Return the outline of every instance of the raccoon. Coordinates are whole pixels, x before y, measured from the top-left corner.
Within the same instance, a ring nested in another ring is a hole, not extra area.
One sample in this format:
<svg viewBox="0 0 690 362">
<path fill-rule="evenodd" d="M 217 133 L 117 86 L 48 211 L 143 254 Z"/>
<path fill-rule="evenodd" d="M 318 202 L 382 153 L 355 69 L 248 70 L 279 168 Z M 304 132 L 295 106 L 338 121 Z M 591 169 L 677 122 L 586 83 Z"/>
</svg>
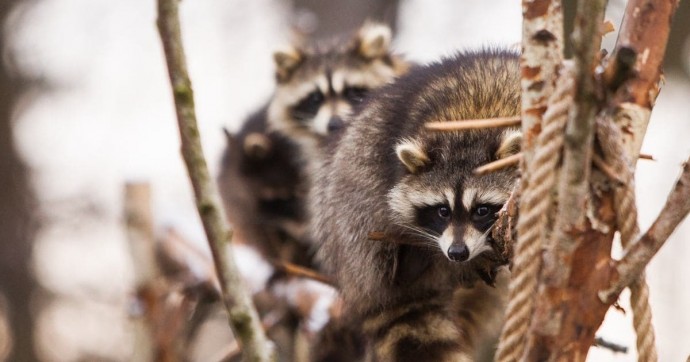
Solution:
<svg viewBox="0 0 690 362">
<path fill-rule="evenodd" d="M 250 115 L 239 132 L 233 135 L 226 131 L 227 145 L 223 155 L 220 173 L 218 178 L 219 188 L 231 223 L 237 238 L 255 247 L 263 257 L 269 260 L 283 260 L 305 266 L 310 266 L 312 252 L 306 239 L 306 215 L 305 210 L 306 184 L 303 165 L 300 160 L 298 145 L 281 134 L 267 130 L 267 105 Z"/>
<path fill-rule="evenodd" d="M 382 86 L 408 70 L 409 64 L 391 52 L 390 46 L 391 38 L 391 28 L 381 24 L 367 23 L 361 27 L 351 39 L 328 45 L 305 45 L 291 46 L 274 53 L 277 86 L 268 110 L 269 123 L 271 128 L 280 132 L 299 143 L 303 150 L 305 159 L 310 160 L 318 156 L 321 152 L 320 146 L 345 126 L 345 122 L 352 109 L 361 103 L 372 89 Z"/>
<path fill-rule="evenodd" d="M 267 105 L 248 118 L 238 135 L 228 135 L 228 145 L 225 151 L 218 180 L 230 221 L 238 238 L 252 245 L 269 261 L 285 261 L 313 269 L 320 269 L 313 259 L 314 245 L 305 234 L 305 224 L 308 217 L 305 212 L 305 198 L 310 186 L 310 172 L 320 146 L 336 139 L 336 131 L 342 129 L 345 117 L 364 99 L 369 91 L 386 83 L 407 69 L 407 63 L 390 52 L 391 31 L 386 25 L 365 24 L 352 38 L 327 46 L 312 47 L 296 45 L 275 53 L 276 73 L 276 91 Z M 278 271 L 270 280 L 269 289 L 285 279 Z M 335 340 L 341 334 L 337 329 L 331 337 Z M 336 353 L 342 353 L 343 349 L 335 349 Z"/>
<path fill-rule="evenodd" d="M 367 340 L 367 359 L 374 361 L 472 361 L 476 341 L 472 338 L 489 322 L 478 319 L 481 315 L 496 315 L 480 310 L 486 305 L 467 302 L 497 297 L 481 285 L 481 270 L 493 263 L 490 231 L 499 211 L 508 198 L 519 175 L 515 167 L 480 176 L 473 174 L 474 168 L 520 151 L 521 135 L 518 129 L 490 129 L 436 133 L 424 129 L 427 122 L 514 116 L 520 112 L 520 75 L 517 54 L 506 50 L 487 49 L 464 53 L 415 69 L 372 94 L 345 131 L 331 159 L 318 169 L 310 204 L 313 215 L 309 228 L 314 238 L 323 242 L 317 256 L 337 282 L 354 324 L 360 324 Z M 386 241 L 369 240 L 370 232 L 384 232 Z M 471 298 L 457 296 L 460 288 L 469 288 Z"/>
</svg>

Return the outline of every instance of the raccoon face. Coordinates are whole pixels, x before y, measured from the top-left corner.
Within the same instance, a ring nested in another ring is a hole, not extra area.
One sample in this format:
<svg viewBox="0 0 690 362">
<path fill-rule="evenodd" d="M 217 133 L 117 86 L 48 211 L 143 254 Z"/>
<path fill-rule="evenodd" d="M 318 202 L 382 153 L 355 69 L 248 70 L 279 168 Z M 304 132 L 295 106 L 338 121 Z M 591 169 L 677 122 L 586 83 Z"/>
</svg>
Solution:
<svg viewBox="0 0 690 362">
<path fill-rule="evenodd" d="M 388 201 L 395 223 L 410 231 L 411 235 L 422 243 L 439 248 L 448 259 L 458 262 L 468 261 L 484 252 L 492 249 L 491 230 L 497 218 L 497 214 L 509 197 L 518 175 L 515 167 L 484 175 L 475 175 L 472 170 L 484 164 L 519 152 L 522 135 L 517 131 L 472 131 L 475 133 L 443 135 L 430 142 L 403 140 L 396 146 L 396 154 L 403 167 L 404 175 L 388 194 Z"/>
<path fill-rule="evenodd" d="M 391 32 L 388 26 L 369 24 L 361 28 L 353 39 L 344 44 L 340 44 L 326 49 L 318 48 L 312 49 L 293 47 L 276 52 L 274 58 L 276 68 L 277 88 L 269 109 L 269 121 L 272 128 L 295 138 L 319 139 L 342 128 L 345 124 L 344 118 L 351 113 L 353 107 L 361 103 L 371 89 L 384 85 L 406 70 L 406 66 L 390 53 Z"/>
</svg>

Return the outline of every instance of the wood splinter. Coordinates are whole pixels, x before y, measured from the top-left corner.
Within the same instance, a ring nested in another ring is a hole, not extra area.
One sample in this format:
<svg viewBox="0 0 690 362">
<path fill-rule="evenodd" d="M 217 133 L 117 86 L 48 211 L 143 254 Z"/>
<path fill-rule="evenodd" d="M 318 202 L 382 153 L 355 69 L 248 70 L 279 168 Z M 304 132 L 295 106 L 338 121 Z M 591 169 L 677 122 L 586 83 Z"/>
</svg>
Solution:
<svg viewBox="0 0 690 362">
<path fill-rule="evenodd" d="M 505 117 L 486 119 L 459 120 L 455 121 L 433 122 L 426 123 L 425 127 L 429 130 L 436 131 L 451 131 L 477 129 L 494 128 L 519 126 L 521 123 L 521 116 L 516 116 L 514 117 Z"/>
<path fill-rule="evenodd" d="M 598 154 L 594 153 L 592 156 L 592 161 L 595 167 L 596 167 L 605 175 L 611 180 L 615 182 L 620 185 L 625 184 L 624 180 L 619 177 L 613 169 L 613 168 L 606 163 Z"/>
<path fill-rule="evenodd" d="M 473 171 L 476 175 L 482 175 L 502 169 L 508 167 L 518 164 L 523 157 L 523 153 L 518 153 L 498 160 L 484 165 L 477 168 Z"/>
<path fill-rule="evenodd" d="M 307 268 L 291 263 L 283 261 L 278 261 L 276 260 L 271 263 L 275 268 L 289 275 L 310 279 L 326 284 L 333 286 L 334 284 L 332 280 L 326 276 L 315 271 L 311 269 Z"/>
<path fill-rule="evenodd" d="M 486 164 L 477 168 L 473 171 L 476 175 L 481 175 L 485 174 L 518 164 L 523 156 L 522 152 L 517 154 Z M 598 155 L 594 154 L 592 160 L 595 166 L 612 180 L 620 184 L 624 182 L 616 175 L 608 164 Z M 638 158 L 642 159 L 655 161 L 654 156 L 647 154 L 640 154 Z M 373 233 L 370 233 L 370 239 L 377 240 L 371 237 Z"/>
</svg>

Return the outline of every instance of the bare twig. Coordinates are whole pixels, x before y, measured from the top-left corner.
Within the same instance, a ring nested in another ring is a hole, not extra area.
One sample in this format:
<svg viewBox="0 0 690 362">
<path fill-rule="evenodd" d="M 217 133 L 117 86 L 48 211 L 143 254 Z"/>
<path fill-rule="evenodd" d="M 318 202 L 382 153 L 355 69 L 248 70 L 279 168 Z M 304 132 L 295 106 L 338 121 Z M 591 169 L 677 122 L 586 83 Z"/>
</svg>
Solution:
<svg viewBox="0 0 690 362">
<path fill-rule="evenodd" d="M 621 139 L 628 157 L 634 164 L 640 151 L 653 106 L 657 97 L 661 80 L 661 67 L 670 29 L 670 21 L 678 5 L 678 1 L 652 0 L 631 0 L 628 4 L 614 54 L 613 71 L 608 72 L 611 77 L 605 79 L 610 90 L 615 92 L 609 108 L 614 110 L 616 124 L 623 131 Z M 648 288 L 642 273 L 630 286 L 633 311 L 633 321 L 637 334 L 637 347 L 640 360 L 657 361 L 657 356 L 654 341 L 655 337 L 651 323 L 651 310 L 648 300 Z M 629 221 L 621 230 L 623 245 L 638 237 L 639 228 L 636 224 L 636 213 L 628 217 Z M 619 210 L 634 210 L 634 191 L 631 187 L 626 193 L 616 189 L 616 203 L 623 201 L 624 205 L 619 205 Z"/>
<path fill-rule="evenodd" d="M 656 254 L 679 224 L 690 212 L 690 157 L 684 165 L 682 172 L 659 215 L 645 234 L 627 248 L 623 257 L 616 265 L 618 279 L 613 281 L 609 289 L 599 293 L 600 298 L 604 301 L 609 303 L 642 272 L 652 258 Z"/>
<path fill-rule="evenodd" d="M 414 241 L 407 240 L 404 238 L 400 238 L 393 235 L 387 234 L 381 231 L 373 231 L 368 234 L 368 240 L 375 241 L 398 244 L 399 245 L 419 245 L 419 243 Z"/>
<path fill-rule="evenodd" d="M 620 185 L 624 183 L 623 179 L 614 171 L 612 167 L 607 164 L 600 156 L 595 153 L 592 156 L 593 164 L 604 174 L 612 181 Z"/>
<path fill-rule="evenodd" d="M 333 286 L 334 284 L 332 280 L 326 276 L 315 271 L 311 269 L 307 268 L 291 263 L 283 261 L 277 260 L 270 262 L 275 268 L 289 275 L 311 279 L 319 282 Z"/>
<path fill-rule="evenodd" d="M 633 169 L 634 163 L 630 161 L 622 143 L 623 136 L 619 128 L 607 117 L 597 119 L 597 137 L 602 151 L 609 163 L 613 168 L 612 172 L 617 175 L 623 182 L 615 186 L 613 194 L 614 202 L 614 209 L 616 216 L 616 224 L 620 234 L 621 245 L 625 248 L 639 235 L 638 215 L 636 203 Z M 630 299 L 633 315 L 633 323 L 637 336 L 637 349 L 641 360 L 652 362 L 657 360 L 657 355 L 654 343 L 655 339 L 655 333 L 651 322 L 652 318 L 652 311 L 648 301 L 649 291 L 644 275 L 640 275 L 630 287 L 631 294 Z"/>
<path fill-rule="evenodd" d="M 489 119 L 478 119 L 440 122 L 428 122 L 425 126 L 428 130 L 439 131 L 452 131 L 474 129 L 509 127 L 518 126 L 521 124 L 521 118 L 517 116 L 515 117 L 505 117 Z"/>
<path fill-rule="evenodd" d="M 518 153 L 498 160 L 484 165 L 477 168 L 473 172 L 477 175 L 481 175 L 496 171 L 505 168 L 519 164 L 520 160 L 522 159 L 523 155 L 522 153 Z"/>
<path fill-rule="evenodd" d="M 266 337 L 256 310 L 252 303 L 250 295 L 242 283 L 238 269 L 233 258 L 228 253 L 228 243 L 231 239 L 231 234 L 216 186 L 210 176 L 201 145 L 195 112 L 192 87 L 188 74 L 180 32 L 178 0 L 158 0 L 158 27 L 164 50 L 174 97 L 178 124 L 182 142 L 182 153 L 195 193 L 197 206 L 209 243 L 221 288 L 224 304 L 228 312 L 229 321 L 235 336 L 240 342 L 246 361 L 273 361 L 276 357 L 273 345 Z"/>
<path fill-rule="evenodd" d="M 589 198 L 589 181 L 595 118 L 598 96 L 593 73 L 598 63 L 598 54 L 601 42 L 600 27 L 603 20 L 605 1 L 600 0 L 578 2 L 578 7 L 576 17 L 576 26 L 573 33 L 573 44 L 575 65 L 577 70 L 576 82 L 575 105 L 566 129 L 566 140 L 564 148 L 563 163 L 558 192 L 560 209 L 556 227 L 563 234 L 558 237 L 560 248 L 565 250 L 572 249 L 572 245 L 575 241 L 569 231 L 578 229 L 582 230 L 586 220 L 585 214 L 581 211 L 586 209 L 585 204 Z"/>
<path fill-rule="evenodd" d="M 628 347 L 626 346 L 621 345 L 608 341 L 602 337 L 595 337 L 595 341 L 594 346 L 595 346 L 611 350 L 611 351 L 619 353 L 627 353 L 628 351 Z"/>
<path fill-rule="evenodd" d="M 385 233 L 380 231 L 373 231 L 368 234 L 368 239 L 374 241 L 383 241 L 386 237 Z"/>
</svg>

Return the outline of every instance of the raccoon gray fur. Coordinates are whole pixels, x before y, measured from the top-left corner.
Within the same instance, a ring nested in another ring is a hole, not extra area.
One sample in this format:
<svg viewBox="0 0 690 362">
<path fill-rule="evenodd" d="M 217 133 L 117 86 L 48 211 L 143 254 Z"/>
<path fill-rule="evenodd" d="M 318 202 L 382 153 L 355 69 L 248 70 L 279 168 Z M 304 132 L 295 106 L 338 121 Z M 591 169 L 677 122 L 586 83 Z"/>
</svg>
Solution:
<svg viewBox="0 0 690 362">
<path fill-rule="evenodd" d="M 373 93 L 351 121 L 330 160 L 319 168 L 310 198 L 312 217 L 310 231 L 314 238 L 323 242 L 317 256 L 337 282 L 354 323 L 360 323 L 367 340 L 367 359 L 374 361 L 473 361 L 475 342 L 472 338 L 488 321 L 479 320 L 455 294 L 463 287 L 480 294 L 475 301 L 487 292 L 479 287 L 486 266 L 493 263 L 490 231 L 499 210 L 508 198 L 519 175 L 515 166 L 477 177 L 473 172 L 474 168 L 518 152 L 521 139 L 518 129 L 490 129 L 448 132 L 431 132 L 423 127 L 427 122 L 514 116 L 520 113 L 520 76 L 517 53 L 497 49 L 463 53 L 436 63 L 414 69 L 391 84 Z M 370 232 L 383 232 L 387 241 L 369 240 Z"/>
<path fill-rule="evenodd" d="M 299 143 L 303 148 L 305 159 L 311 160 L 320 154 L 323 142 L 343 128 L 346 120 L 353 108 L 360 104 L 370 91 L 391 82 L 394 78 L 406 72 L 409 67 L 408 63 L 392 53 L 390 48 L 391 32 L 390 28 L 382 24 L 366 23 L 349 39 L 336 41 L 330 44 L 306 44 L 289 46 L 274 53 L 277 86 L 268 110 L 269 123 L 271 128 L 280 132 Z"/>
<path fill-rule="evenodd" d="M 265 106 L 249 117 L 239 132 L 234 135 L 226 132 L 228 143 L 223 156 L 220 174 L 218 178 L 219 187 L 228 215 L 229 220 L 237 237 L 257 249 L 262 256 L 268 260 L 282 260 L 312 268 L 312 252 L 306 240 L 306 214 L 305 210 L 306 184 L 303 165 L 300 159 L 298 146 L 282 134 L 267 130 L 267 107 Z"/>
</svg>

